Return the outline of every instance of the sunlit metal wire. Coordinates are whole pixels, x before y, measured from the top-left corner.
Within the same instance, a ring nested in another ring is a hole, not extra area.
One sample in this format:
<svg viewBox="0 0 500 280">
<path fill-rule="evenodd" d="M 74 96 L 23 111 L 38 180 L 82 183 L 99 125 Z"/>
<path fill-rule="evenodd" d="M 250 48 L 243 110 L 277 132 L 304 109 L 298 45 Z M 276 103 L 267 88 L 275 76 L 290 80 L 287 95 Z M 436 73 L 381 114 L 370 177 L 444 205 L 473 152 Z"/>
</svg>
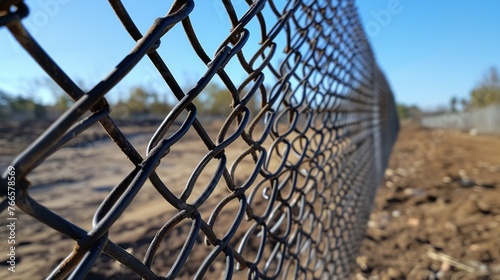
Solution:
<svg viewBox="0 0 500 280">
<path fill-rule="evenodd" d="M 157 19 L 145 34 L 141 34 L 120 0 L 108 0 L 119 20 L 137 44 L 109 74 L 86 93 L 58 66 L 23 26 L 22 22 L 29 10 L 22 0 L 2 0 L 0 4 L 0 25 L 8 29 L 19 43 L 46 72 L 76 102 L 10 164 L 16 169 L 18 207 L 44 224 L 76 241 L 74 251 L 56 267 L 47 279 L 82 279 L 96 263 L 98 256 L 104 253 L 127 267 L 143 279 L 175 278 L 185 264 L 198 236 L 203 236 L 211 250 L 193 277 L 201 279 L 221 255 L 225 264 L 224 278 L 229 278 L 242 273 L 253 279 L 347 279 L 365 230 L 375 194 L 399 128 L 391 89 L 377 65 L 358 16 L 354 1 L 291 0 L 287 1 L 245 0 L 246 13 L 238 16 L 231 0 L 220 0 L 232 25 L 231 30 L 209 30 L 228 33 L 213 56 L 207 55 L 189 18 L 196 5 L 194 0 L 174 0 L 165 16 Z M 95 212 L 92 229 L 88 231 L 58 215 L 35 200 L 30 194 L 29 173 L 48 157 L 97 122 L 136 167 L 113 189 Z M 149 143 L 146 156 L 142 157 L 120 130 L 110 116 L 111 107 L 104 97 L 114 87 L 143 59 L 149 58 L 179 102 L 168 112 Z M 130 204 L 148 179 L 162 197 L 179 211 L 175 216 L 165 217 L 164 226 L 158 229 L 142 261 L 108 238 L 109 230 Z M 208 150 L 191 174 L 180 196 L 175 194 L 155 171 L 161 161 L 192 127 Z M 181 25 L 195 53 L 206 66 L 206 71 L 186 92 L 179 84 L 158 52 L 161 38 L 177 25 Z M 231 113 L 227 116 L 215 138 L 211 137 L 200 121 L 201 116 L 193 102 L 216 75 L 220 78 L 231 96 Z M 173 265 L 160 272 L 152 270 L 152 265 L 162 242 L 180 222 L 191 220 L 191 228 Z M 225 187 L 230 193 L 213 208 L 209 219 L 203 219 L 200 210 L 215 188 Z M 224 235 L 215 233 L 219 214 L 231 203 L 239 204 L 232 223 Z M 247 74 L 246 79 L 237 85 L 224 68 L 229 61 L 237 61 Z M 202 192 L 193 192 L 200 175 L 210 162 L 218 166 Z M 249 57 L 244 55 L 245 45 L 251 40 L 250 33 L 260 34 L 260 49 Z M 238 138 L 247 146 L 233 162 L 228 162 L 227 152 Z M 253 170 L 242 181 L 238 168 L 243 161 L 253 162 Z M 260 112 L 252 112 L 248 107 L 250 100 L 260 101 Z M 1 183 L 0 195 L 7 196 L 7 180 L 4 172 Z M 253 224 L 249 227 L 239 227 L 245 219 Z M 284 48 L 279 48 L 279 34 L 283 35 Z M 258 23 L 259 29 L 247 29 L 250 23 Z M 6 198 L 2 203 L 2 212 L 7 206 Z"/>
</svg>

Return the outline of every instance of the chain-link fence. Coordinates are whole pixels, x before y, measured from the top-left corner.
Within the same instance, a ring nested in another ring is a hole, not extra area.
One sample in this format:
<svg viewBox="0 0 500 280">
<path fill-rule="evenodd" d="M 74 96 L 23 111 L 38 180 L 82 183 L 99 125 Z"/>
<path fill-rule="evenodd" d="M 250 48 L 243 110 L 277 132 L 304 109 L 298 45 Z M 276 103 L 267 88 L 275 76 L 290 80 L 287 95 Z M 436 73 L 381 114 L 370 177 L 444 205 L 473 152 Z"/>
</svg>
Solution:
<svg viewBox="0 0 500 280">
<path fill-rule="evenodd" d="M 104 254 L 131 270 L 130 278 L 156 279 L 177 277 L 191 254 L 202 246 L 209 249 L 191 277 L 199 279 L 219 267 L 225 278 L 244 276 L 254 279 L 348 279 L 370 213 L 374 197 L 398 130 L 398 124 L 392 92 L 376 63 L 353 1 L 292 0 L 288 1 L 256 0 L 239 1 L 245 8 L 245 14 L 237 14 L 233 1 L 219 0 L 232 25 L 230 29 L 202 31 L 227 34 L 213 56 L 208 55 L 200 43 L 189 16 L 196 7 L 194 0 L 175 0 L 164 17 L 158 18 L 145 34 L 141 33 L 120 0 L 108 0 L 124 28 L 137 43 L 127 56 L 100 82 L 86 92 L 69 77 L 23 26 L 23 18 L 29 16 L 28 7 L 22 0 L 0 0 L 0 27 L 7 28 L 16 40 L 75 103 L 27 148 L 13 160 L 1 178 L 2 212 L 9 206 L 9 197 L 15 189 L 17 207 L 46 226 L 75 241 L 74 251 L 54 267 L 49 279 L 83 279 Z M 112 188 L 94 213 L 92 228 L 87 230 L 50 210 L 31 195 L 29 177 L 33 170 L 95 123 L 99 124 L 135 167 Z M 141 61 L 151 61 L 178 102 L 167 112 L 143 155 L 131 143 L 110 115 L 112 107 L 104 97 Z M 149 179 L 158 195 L 179 212 L 170 216 L 162 216 L 163 224 L 150 239 L 147 251 L 141 255 L 127 251 L 109 238 L 109 232 Z M 169 44 L 168 32 L 175 26 L 182 26 L 191 48 L 206 66 L 206 71 L 187 91 L 181 87 L 157 49 Z M 188 131 L 193 131 L 205 150 L 180 193 L 169 187 L 173 182 L 162 179 L 156 169 L 176 165 L 176 159 L 169 156 L 170 151 L 184 141 Z M 204 89 L 218 75 L 231 98 L 230 112 L 218 126 L 216 135 L 210 135 L 194 102 L 205 93 Z M 154 268 L 161 246 L 168 248 L 167 238 L 184 222 L 190 223 L 189 232 L 183 236 L 181 250 L 166 255 L 174 260 L 168 267 Z M 237 63 L 247 75 L 239 84 L 225 69 L 229 62 Z M 222 188 L 229 193 L 213 204 L 207 203 L 215 191 Z M 258 33 L 260 48 L 250 53 L 246 45 L 257 37 Z M 218 221 L 222 212 L 232 215 L 230 225 Z M 250 101 L 259 101 L 259 110 L 249 110 Z M 10 188 L 12 177 L 15 173 L 15 188 Z M 205 239 L 205 244 L 197 244 L 200 237 Z"/>
</svg>

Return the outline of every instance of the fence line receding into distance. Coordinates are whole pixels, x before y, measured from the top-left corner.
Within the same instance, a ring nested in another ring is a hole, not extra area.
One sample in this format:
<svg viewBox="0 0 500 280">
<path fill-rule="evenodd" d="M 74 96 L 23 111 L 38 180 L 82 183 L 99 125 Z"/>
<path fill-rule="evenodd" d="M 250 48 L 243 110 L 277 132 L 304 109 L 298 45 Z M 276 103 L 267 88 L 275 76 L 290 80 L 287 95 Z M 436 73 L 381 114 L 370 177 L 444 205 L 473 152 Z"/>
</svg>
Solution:
<svg viewBox="0 0 500 280">
<path fill-rule="evenodd" d="M 16 203 L 20 209 L 54 230 L 76 241 L 73 252 L 55 266 L 49 279 L 83 279 L 104 253 L 143 279 L 175 278 L 187 264 L 187 259 L 199 245 L 211 248 L 191 276 L 200 279 L 218 263 L 223 263 L 222 275 L 227 278 L 243 274 L 252 279 L 347 279 L 363 236 L 376 191 L 398 131 L 398 124 L 392 92 L 383 74 L 379 69 L 360 21 L 354 1 L 292 0 L 288 1 L 256 0 L 236 1 L 216 0 L 231 25 L 221 30 L 206 30 L 194 25 L 190 16 L 200 3 L 192 0 L 173 0 L 166 14 L 155 21 L 146 33 L 142 34 L 120 0 L 108 0 L 123 28 L 136 42 L 134 48 L 109 73 L 107 77 L 87 91 L 78 86 L 24 28 L 23 20 L 29 17 L 29 10 L 24 0 L 0 0 L 0 23 L 75 103 L 40 136 L 11 162 L 16 171 Z M 30 194 L 29 174 L 46 159 L 97 122 L 135 167 L 109 193 L 96 209 L 91 230 L 87 230 L 48 209 Z M 159 73 L 177 102 L 165 116 L 144 153 L 137 150 L 110 116 L 112 107 L 105 97 L 141 60 L 149 60 Z M 151 238 L 148 250 L 143 255 L 131 254 L 108 237 L 110 231 L 148 180 L 166 202 L 179 212 L 163 217 L 164 223 Z M 173 28 L 182 28 L 193 52 L 206 66 L 206 72 L 187 88 L 181 86 L 158 51 L 162 48 L 168 49 L 173 39 L 168 32 Z M 168 187 L 173 183 L 163 179 L 156 170 L 175 165 L 175 157 L 169 157 L 169 151 L 184 141 L 187 131 L 194 131 L 206 151 L 180 193 Z M 210 135 L 194 101 L 207 93 L 203 90 L 216 76 L 231 97 L 230 111 L 219 124 L 216 135 Z M 160 246 L 168 247 L 164 240 L 184 221 L 192 224 L 181 249 L 168 256 L 176 260 L 171 266 L 158 269 L 154 265 Z M 203 32 L 226 35 L 213 55 L 207 53 L 198 36 Z M 1 177 L 2 212 L 7 208 L 8 171 Z M 218 224 L 218 216 L 235 203 L 231 225 Z M 247 77 L 239 83 L 226 68 L 227 63 L 236 64 Z M 227 194 L 208 210 L 206 203 L 218 188 L 224 188 Z M 209 181 L 201 179 L 209 164 L 212 168 Z M 250 110 L 250 102 L 259 103 L 259 110 Z M 235 150 L 235 142 L 244 143 L 245 149 Z M 240 155 L 233 159 L 227 155 L 234 150 Z M 214 229 L 221 226 L 228 229 L 223 232 Z M 204 237 L 204 245 L 195 241 Z M 253 43 L 259 48 L 248 48 Z"/>
</svg>

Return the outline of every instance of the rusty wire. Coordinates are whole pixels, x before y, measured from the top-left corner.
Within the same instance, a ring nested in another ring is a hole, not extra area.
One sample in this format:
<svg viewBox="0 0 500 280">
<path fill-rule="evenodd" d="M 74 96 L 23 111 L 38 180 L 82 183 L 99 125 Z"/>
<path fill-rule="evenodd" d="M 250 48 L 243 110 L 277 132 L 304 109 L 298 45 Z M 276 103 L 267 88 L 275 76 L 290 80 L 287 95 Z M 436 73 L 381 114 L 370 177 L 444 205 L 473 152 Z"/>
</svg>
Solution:
<svg viewBox="0 0 500 280">
<path fill-rule="evenodd" d="M 55 267 L 47 279 L 83 279 L 103 252 L 145 279 L 174 279 L 184 266 L 198 236 L 203 236 L 211 250 L 193 277 L 201 279 L 219 256 L 224 256 L 225 268 L 224 277 L 230 279 L 237 273 L 243 273 L 252 279 L 347 279 L 363 236 L 375 194 L 398 130 L 398 124 L 392 92 L 376 62 L 358 16 L 354 1 L 291 0 L 287 1 L 246 0 L 247 12 L 238 17 L 231 1 L 221 0 L 233 26 L 212 57 L 204 50 L 190 21 L 190 14 L 195 8 L 194 0 L 175 0 L 164 17 L 158 18 L 145 34 L 141 34 L 120 0 L 108 1 L 128 33 L 137 43 L 131 52 L 100 82 L 87 92 L 83 91 L 51 58 L 23 26 L 22 21 L 28 14 L 28 8 L 22 0 L 0 1 L 0 25 L 8 29 L 19 43 L 58 85 L 76 102 L 10 164 L 16 169 L 16 201 L 20 209 L 60 233 L 76 241 L 74 251 Z M 48 157 L 97 122 L 136 167 L 113 189 L 95 212 L 92 229 L 88 231 L 53 212 L 30 196 L 29 173 Z M 165 118 L 150 141 L 145 157 L 141 156 L 109 115 L 111 107 L 104 96 L 123 79 L 139 61 L 147 57 L 152 62 L 178 101 L 170 112 L 165 112 Z M 109 230 L 130 204 L 148 179 L 160 195 L 179 212 L 174 216 L 165 218 L 165 225 L 158 229 L 142 261 L 108 238 Z M 179 142 L 192 127 L 206 147 L 206 154 L 193 171 L 182 193 L 176 196 L 155 171 L 172 146 Z M 206 66 L 206 73 L 188 90 L 183 90 L 157 51 L 160 46 L 170 42 L 159 40 L 176 25 L 181 25 L 195 53 Z M 232 98 L 231 110 L 215 138 L 211 138 L 200 121 L 201 116 L 193 102 L 216 75 L 222 80 Z M 165 271 L 153 271 L 152 265 L 162 242 L 180 222 L 191 220 L 191 229 L 174 264 Z M 231 201 L 240 205 L 225 235 L 216 234 L 217 217 Z M 216 188 L 225 187 L 230 193 L 213 208 L 209 219 L 203 219 L 199 210 Z M 231 60 L 237 61 L 248 74 L 243 82 L 236 85 L 224 68 Z M 203 191 L 192 192 L 205 167 L 212 162 L 217 162 L 217 167 Z M 260 34 L 260 49 L 249 57 L 243 54 L 251 32 Z M 228 162 L 226 154 L 236 139 L 244 141 L 247 147 L 233 162 Z M 254 168 L 244 180 L 238 180 L 238 165 L 245 160 L 252 160 Z M 260 101 L 260 111 L 254 114 L 247 106 L 252 98 Z M 284 48 L 278 50 L 276 36 L 284 33 L 286 40 Z M 0 193 L 4 198 L 7 193 L 7 180 L 4 172 Z M 274 17 L 273 26 L 266 26 L 270 19 L 262 14 L 265 7 Z M 256 22 L 261 29 L 246 29 L 250 22 Z M 250 227 L 240 228 L 243 219 L 254 224 Z M 278 64 L 274 58 L 281 50 L 283 55 Z M 0 210 L 6 210 L 5 198 Z M 227 30 L 213 30 L 209 32 L 227 32 Z M 256 207 L 263 207 L 266 211 L 257 211 Z M 183 122 L 177 129 L 174 122 Z M 274 83 L 268 88 L 264 81 Z M 264 207 L 256 201 L 265 201 Z M 265 77 L 264 70 L 272 75 Z"/>
</svg>

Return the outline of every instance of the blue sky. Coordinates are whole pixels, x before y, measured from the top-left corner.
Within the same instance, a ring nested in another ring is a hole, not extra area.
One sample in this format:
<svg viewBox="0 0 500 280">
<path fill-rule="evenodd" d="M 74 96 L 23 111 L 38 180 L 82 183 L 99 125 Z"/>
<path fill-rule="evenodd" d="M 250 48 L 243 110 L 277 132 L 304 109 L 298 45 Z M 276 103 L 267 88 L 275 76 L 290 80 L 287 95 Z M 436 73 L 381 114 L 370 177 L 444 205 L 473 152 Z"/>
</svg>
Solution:
<svg viewBox="0 0 500 280">
<path fill-rule="evenodd" d="M 427 109 L 433 109 L 440 105 L 448 105 L 452 95 L 465 99 L 491 66 L 500 67 L 500 1 L 482 0 L 473 1 L 459 0 L 424 1 L 410 0 L 358 0 L 360 14 L 373 46 L 379 64 L 386 74 L 399 102 L 418 105 Z M 72 78 L 81 81 L 87 87 L 94 85 L 108 74 L 113 68 L 133 47 L 135 43 L 124 30 L 106 1 L 46 0 L 28 1 L 31 13 L 23 22 L 46 50 Z M 44 73 L 14 40 L 5 28 L 0 28 L 0 89 L 15 94 L 32 95 L 33 80 L 47 77 Z M 178 25 L 163 38 L 160 52 L 176 77 L 184 87 L 196 81 L 206 68 L 189 47 L 182 29 Z M 191 17 L 195 29 L 208 54 L 212 55 L 230 28 L 227 18 L 221 11 L 219 0 L 198 1 Z M 130 86 L 145 85 L 160 92 L 168 90 L 162 82 L 149 61 L 145 60 L 138 65 L 125 80 L 116 87 L 109 96 L 113 101 L 125 96 Z M 145 0 L 141 1 L 129 0 L 123 2 L 143 33 L 156 17 L 165 15 L 171 1 Z M 228 71 L 233 79 L 242 81 L 244 74 L 236 63 L 229 63 Z M 42 102 L 51 102 L 51 94 L 37 92 L 35 98 Z M 242 0 L 236 0 L 234 5 L 241 16 L 247 6 Z M 257 45 L 244 48 L 255 50 Z"/>
<path fill-rule="evenodd" d="M 399 102 L 418 105 L 427 108 L 434 108 L 439 105 L 448 105 L 451 96 L 468 97 L 471 91 L 479 82 L 491 66 L 500 67 L 500 1 L 479 0 L 475 1 L 458 0 L 424 1 L 410 0 L 388 1 L 379 1 L 359 0 L 358 4 L 360 12 L 374 49 L 379 63 L 388 77 Z M 388 22 L 382 15 L 386 15 L 391 2 L 398 7 L 396 14 L 392 13 Z M 380 30 L 373 26 L 370 32 L 368 25 L 380 26 Z"/>
</svg>

